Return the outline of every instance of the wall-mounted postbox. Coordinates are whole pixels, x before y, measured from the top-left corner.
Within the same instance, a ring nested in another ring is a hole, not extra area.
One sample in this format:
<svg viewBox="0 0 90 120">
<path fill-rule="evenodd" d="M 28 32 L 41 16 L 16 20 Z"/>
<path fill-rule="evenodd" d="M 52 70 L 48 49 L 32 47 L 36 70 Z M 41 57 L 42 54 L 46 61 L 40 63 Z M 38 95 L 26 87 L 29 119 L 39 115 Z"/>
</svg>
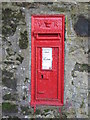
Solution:
<svg viewBox="0 0 90 120">
<path fill-rule="evenodd" d="M 64 87 L 64 29 L 65 19 L 64 15 L 35 15 L 31 17 L 31 106 L 42 105 L 52 105 L 59 106 L 63 105 Z"/>
</svg>

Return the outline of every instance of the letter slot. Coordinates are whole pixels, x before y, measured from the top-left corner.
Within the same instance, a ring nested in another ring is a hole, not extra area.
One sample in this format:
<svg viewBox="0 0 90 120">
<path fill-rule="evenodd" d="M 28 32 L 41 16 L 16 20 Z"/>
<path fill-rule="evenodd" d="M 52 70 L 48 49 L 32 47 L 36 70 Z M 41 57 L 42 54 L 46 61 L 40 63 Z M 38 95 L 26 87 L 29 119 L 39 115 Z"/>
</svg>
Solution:
<svg viewBox="0 0 90 120">
<path fill-rule="evenodd" d="M 33 33 L 36 35 L 36 40 L 51 40 L 49 39 L 54 40 L 56 40 L 54 39 L 59 40 L 61 38 L 61 34 L 59 33 L 36 33 L 38 34 Z"/>
</svg>

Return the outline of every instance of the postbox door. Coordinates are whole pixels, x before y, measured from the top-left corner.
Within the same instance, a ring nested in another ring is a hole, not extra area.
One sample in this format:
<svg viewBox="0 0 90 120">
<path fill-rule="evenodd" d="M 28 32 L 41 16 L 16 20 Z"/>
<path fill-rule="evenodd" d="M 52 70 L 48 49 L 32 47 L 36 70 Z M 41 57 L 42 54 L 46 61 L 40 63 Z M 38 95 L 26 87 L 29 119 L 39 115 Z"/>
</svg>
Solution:
<svg viewBox="0 0 90 120">
<path fill-rule="evenodd" d="M 36 69 L 37 73 L 36 74 L 36 99 L 58 99 L 58 55 L 59 57 L 58 53 L 59 55 L 58 47 L 51 47 L 53 48 L 45 47 L 47 48 L 41 47 L 37 47 L 36 50 Z"/>
</svg>

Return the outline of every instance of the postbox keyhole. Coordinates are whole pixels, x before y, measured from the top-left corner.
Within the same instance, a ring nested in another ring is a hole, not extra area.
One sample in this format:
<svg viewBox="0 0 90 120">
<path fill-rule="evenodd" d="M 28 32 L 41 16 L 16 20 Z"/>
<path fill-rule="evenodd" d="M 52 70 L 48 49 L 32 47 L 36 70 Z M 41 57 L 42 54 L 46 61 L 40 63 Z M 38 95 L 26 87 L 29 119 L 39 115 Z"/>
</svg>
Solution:
<svg viewBox="0 0 90 120">
<path fill-rule="evenodd" d="M 43 79 L 43 75 L 41 75 L 42 80 Z"/>
</svg>

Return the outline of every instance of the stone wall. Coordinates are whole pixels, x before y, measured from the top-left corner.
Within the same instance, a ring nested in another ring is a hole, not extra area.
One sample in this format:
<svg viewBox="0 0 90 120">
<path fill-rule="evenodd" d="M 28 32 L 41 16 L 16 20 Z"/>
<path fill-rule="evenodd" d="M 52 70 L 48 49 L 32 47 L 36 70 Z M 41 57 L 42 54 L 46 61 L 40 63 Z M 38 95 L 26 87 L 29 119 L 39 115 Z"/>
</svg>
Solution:
<svg viewBox="0 0 90 120">
<path fill-rule="evenodd" d="M 7 3 L 3 2 L 2 5 L 2 57 L 2 61 L 0 65 L 2 64 L 1 70 L 2 72 L 2 117 L 3 119 L 8 118 L 12 120 L 13 119 L 32 118 L 88 118 L 88 77 L 90 70 L 90 65 L 88 62 L 88 57 L 90 53 L 88 38 L 90 37 L 90 32 L 88 32 L 88 25 L 90 25 L 90 19 L 88 15 L 88 13 L 89 3 L 81 3 L 77 2 L 73 3 L 67 2 L 51 2 L 41 3 L 39 2 L 35 3 L 35 2 L 31 3 L 23 2 L 25 3 L 15 2 L 11 2 Z M 59 109 L 58 107 L 46 106 L 38 106 L 35 114 L 33 109 L 29 104 L 31 98 L 30 94 L 31 82 L 31 72 L 30 74 L 31 68 L 31 31 L 30 33 L 31 27 L 31 15 L 33 14 L 64 14 L 66 18 L 65 31 L 66 29 L 65 38 L 65 69 L 64 92 L 64 106 Z M 0 105 L 1 107 L 1 103 L 0 101 Z M 0 84 L 1 86 L 1 81 Z"/>
</svg>

